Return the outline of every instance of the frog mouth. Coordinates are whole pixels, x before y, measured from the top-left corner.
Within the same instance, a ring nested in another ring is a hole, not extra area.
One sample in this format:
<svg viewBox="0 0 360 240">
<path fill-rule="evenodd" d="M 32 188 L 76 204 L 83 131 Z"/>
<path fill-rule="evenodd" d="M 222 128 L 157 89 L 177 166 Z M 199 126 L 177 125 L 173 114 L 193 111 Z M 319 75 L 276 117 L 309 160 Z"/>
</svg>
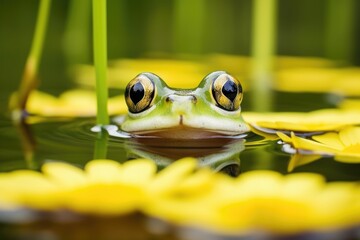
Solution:
<svg viewBox="0 0 360 240">
<path fill-rule="evenodd" d="M 123 131 L 127 132 L 134 137 L 148 137 L 177 138 L 190 139 L 213 138 L 235 138 L 249 131 L 246 124 L 225 119 L 215 119 L 205 116 L 189 116 L 183 113 L 181 113 L 176 116 L 169 117 L 165 116 L 157 116 L 147 121 L 143 121 L 136 122 L 120 127 Z"/>
<path fill-rule="evenodd" d="M 149 130 L 137 131 L 132 133 L 133 137 L 148 138 L 153 138 L 176 139 L 233 139 L 244 138 L 247 134 L 243 132 L 241 133 L 237 133 L 232 131 L 201 128 L 194 127 L 189 125 L 186 125 L 182 122 L 183 118 L 179 118 L 179 125 L 164 128 L 160 129 Z"/>
<path fill-rule="evenodd" d="M 135 138 L 136 137 L 156 137 L 172 139 L 198 139 L 221 138 L 232 138 L 236 135 L 230 135 L 230 133 L 229 132 L 221 131 L 223 132 L 218 131 L 214 131 L 209 129 L 204 129 L 191 127 L 184 125 L 178 125 L 178 126 L 167 128 L 152 130 L 145 131 L 141 131 L 134 133 Z"/>
</svg>

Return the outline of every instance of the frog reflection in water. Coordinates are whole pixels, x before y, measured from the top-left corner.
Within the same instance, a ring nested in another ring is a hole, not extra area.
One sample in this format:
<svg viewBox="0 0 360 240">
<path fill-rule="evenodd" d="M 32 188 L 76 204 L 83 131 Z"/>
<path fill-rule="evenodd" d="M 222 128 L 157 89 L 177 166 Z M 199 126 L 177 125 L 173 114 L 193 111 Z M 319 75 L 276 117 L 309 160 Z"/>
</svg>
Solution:
<svg viewBox="0 0 360 240">
<path fill-rule="evenodd" d="M 167 86 L 165 82 L 155 74 L 149 73 L 141 73 L 128 83 L 126 88 L 125 97 L 129 112 L 125 118 L 121 125 L 121 129 L 126 132 L 136 135 L 149 136 L 157 136 L 165 138 L 188 139 L 193 139 L 206 138 L 220 136 L 230 136 L 241 135 L 249 130 L 248 126 L 244 121 L 241 115 L 241 103 L 243 95 L 242 87 L 239 81 L 224 71 L 217 71 L 206 76 L 195 89 L 173 89 Z"/>
</svg>

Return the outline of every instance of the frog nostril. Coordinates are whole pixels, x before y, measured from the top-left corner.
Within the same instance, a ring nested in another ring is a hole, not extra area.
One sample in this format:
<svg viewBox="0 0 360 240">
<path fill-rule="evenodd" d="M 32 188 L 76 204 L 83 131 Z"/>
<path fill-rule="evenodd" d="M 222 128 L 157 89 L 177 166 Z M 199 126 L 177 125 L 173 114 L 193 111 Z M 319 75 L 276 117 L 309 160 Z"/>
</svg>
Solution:
<svg viewBox="0 0 360 240">
<path fill-rule="evenodd" d="M 195 95 L 190 95 L 192 103 L 194 103 L 194 105 L 197 101 L 197 99 Z"/>
<path fill-rule="evenodd" d="M 166 102 L 171 102 L 169 103 L 178 102 L 189 102 L 189 101 L 195 104 L 197 101 L 197 99 L 195 95 L 181 95 L 174 94 L 167 96 L 165 99 Z"/>
<path fill-rule="evenodd" d="M 174 100 L 171 96 L 167 96 L 166 98 L 166 102 L 173 102 Z"/>
</svg>

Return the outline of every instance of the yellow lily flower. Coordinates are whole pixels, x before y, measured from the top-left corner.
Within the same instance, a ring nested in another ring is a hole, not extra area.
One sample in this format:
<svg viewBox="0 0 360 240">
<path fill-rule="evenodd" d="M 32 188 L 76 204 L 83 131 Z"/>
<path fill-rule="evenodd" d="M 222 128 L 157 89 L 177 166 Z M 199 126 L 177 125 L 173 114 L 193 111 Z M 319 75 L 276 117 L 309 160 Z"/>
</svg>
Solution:
<svg viewBox="0 0 360 240">
<path fill-rule="evenodd" d="M 281 70 L 276 73 L 276 78 L 275 87 L 277 90 L 295 92 L 329 92 L 338 93 L 342 95 L 359 96 L 360 90 L 360 68 L 322 68 L 306 67 L 308 68 L 303 68 L 285 69 Z"/>
<path fill-rule="evenodd" d="M 206 194 L 186 195 L 176 191 L 158 199 L 153 199 L 145 210 L 149 214 L 181 225 L 194 226 L 228 234 L 239 234 L 259 229 L 272 232 L 283 233 L 291 233 L 326 228 L 340 228 L 360 220 L 359 216 L 360 208 L 358 202 L 360 195 L 360 190 L 357 185 L 350 183 L 333 183 L 327 184 L 320 175 L 307 173 L 292 174 L 287 176 L 283 176 L 277 173 L 269 171 L 253 171 L 241 175 L 236 179 L 232 179 L 222 176 L 216 175 L 216 180 L 213 180 L 211 186 L 206 189 Z"/>
<path fill-rule="evenodd" d="M 242 56 L 218 54 L 212 54 L 200 59 L 195 57 L 191 60 L 169 59 L 121 59 L 112 61 L 108 69 L 109 77 L 109 85 L 115 88 L 120 88 L 124 89 L 127 83 L 138 74 L 145 71 L 150 71 L 157 74 L 165 80 L 171 87 L 186 88 L 196 87 L 198 82 L 207 74 L 212 71 L 219 70 L 226 70 L 237 76 L 244 83 L 245 89 L 249 89 L 246 80 L 249 76 L 250 72 L 251 59 L 247 57 Z M 358 81 L 359 69 L 355 68 L 351 68 L 343 69 L 333 68 L 335 64 L 328 60 L 317 58 L 304 58 L 285 56 L 278 56 L 275 60 L 275 64 L 277 75 L 275 86 L 276 90 L 289 91 L 302 91 L 319 92 L 330 91 L 350 93 L 359 93 L 353 86 L 359 86 Z M 95 82 L 95 75 L 93 66 L 87 65 L 78 65 L 73 71 L 74 77 L 79 84 L 86 86 L 94 86 Z M 303 84 L 306 80 L 310 84 Z"/>
<path fill-rule="evenodd" d="M 140 211 L 176 224 L 203 228 L 225 234 L 236 234 L 256 229 L 279 233 L 290 233 L 327 228 L 340 228 L 360 224 L 360 187 L 354 183 L 326 183 L 320 175 L 305 173 L 284 176 L 272 171 L 254 171 L 243 174 L 236 178 L 214 172 L 207 168 L 197 169 L 197 159 L 187 158 L 178 161 L 157 173 L 154 161 L 143 159 L 129 161 L 123 164 L 109 160 L 94 160 L 89 162 L 83 170 L 65 163 L 53 162 L 43 164 L 42 173 L 29 170 L 20 170 L 8 173 L 0 173 L 0 210 L 7 210 L 22 207 L 51 211 L 66 209 L 79 213 L 106 215 L 121 215 L 136 211 Z"/>
<path fill-rule="evenodd" d="M 111 215 L 124 214 L 138 209 L 142 202 L 146 201 L 145 186 L 155 173 L 156 167 L 152 161 L 140 159 L 121 164 L 114 161 L 106 160 L 94 160 L 88 163 L 83 170 L 65 163 L 54 162 L 45 164 L 42 168 L 43 174 L 28 170 L 22 170 L 0 174 L 0 188 L 1 192 L 0 201 L 0 207 L 11 205 L 16 206 L 33 208 L 43 210 L 53 210 L 68 209 L 76 212 L 80 212 L 105 215 Z"/>
<path fill-rule="evenodd" d="M 334 109 L 324 109 L 307 113 L 293 112 L 264 113 L 246 112 L 242 114 L 246 122 L 250 123 L 253 127 L 266 132 L 275 134 L 279 130 L 302 132 L 314 132 L 331 131 L 336 130 L 348 125 L 353 125 L 360 124 L 360 110 L 348 110 L 350 111 Z"/>
<path fill-rule="evenodd" d="M 33 91 L 30 95 L 27 104 L 26 108 L 29 113 L 45 117 L 87 117 L 96 115 L 96 96 L 94 91 L 79 89 L 73 89 L 75 90 L 70 90 L 63 93 L 58 97 L 56 97 L 46 93 L 38 91 Z M 109 98 L 108 103 L 108 110 L 111 115 L 126 113 L 127 109 L 123 94 L 115 97 Z"/>
<path fill-rule="evenodd" d="M 342 109 L 349 110 L 356 110 L 360 109 L 360 99 L 345 99 L 339 103 L 339 107 Z"/>
<path fill-rule="evenodd" d="M 292 132 L 290 137 L 282 133 L 277 133 L 280 138 L 285 142 L 292 144 L 296 149 L 308 150 L 313 152 L 316 154 L 327 154 L 334 155 L 336 160 L 343 162 L 352 163 L 360 163 L 360 127 L 349 126 L 343 129 L 338 132 L 331 132 L 320 135 L 315 135 L 310 138 L 312 139 L 307 139 L 297 136 Z"/>
<path fill-rule="evenodd" d="M 151 72 L 156 74 L 166 81 L 166 82 L 170 87 L 179 88 L 192 88 L 196 87 L 202 78 L 209 73 L 206 66 L 202 63 L 193 61 L 169 59 L 139 59 L 135 60 L 131 59 L 121 59 L 110 62 L 111 64 L 108 69 L 108 83 L 110 87 L 125 89 L 128 82 L 141 72 Z M 89 65 L 80 65 L 74 69 L 74 76 L 78 84 L 85 86 L 94 86 L 95 82 L 95 71 L 93 66 Z"/>
</svg>

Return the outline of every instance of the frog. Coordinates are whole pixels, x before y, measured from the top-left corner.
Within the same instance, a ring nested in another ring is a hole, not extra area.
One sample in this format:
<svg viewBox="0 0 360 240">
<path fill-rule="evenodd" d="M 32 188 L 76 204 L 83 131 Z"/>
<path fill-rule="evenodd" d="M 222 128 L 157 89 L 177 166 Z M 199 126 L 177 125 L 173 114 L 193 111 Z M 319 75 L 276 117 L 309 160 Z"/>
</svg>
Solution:
<svg viewBox="0 0 360 240">
<path fill-rule="evenodd" d="M 249 131 L 249 126 L 244 120 L 241 114 L 241 104 L 243 97 L 243 89 L 240 81 L 225 71 L 215 71 L 205 76 L 200 82 L 196 88 L 190 89 L 181 89 L 169 87 L 163 79 L 154 73 L 148 72 L 144 72 L 139 74 L 128 83 L 125 90 L 125 99 L 128 111 L 120 126 L 121 130 L 135 136 L 152 136 L 166 138 L 189 139 L 223 137 L 230 137 L 243 135 Z"/>
</svg>

